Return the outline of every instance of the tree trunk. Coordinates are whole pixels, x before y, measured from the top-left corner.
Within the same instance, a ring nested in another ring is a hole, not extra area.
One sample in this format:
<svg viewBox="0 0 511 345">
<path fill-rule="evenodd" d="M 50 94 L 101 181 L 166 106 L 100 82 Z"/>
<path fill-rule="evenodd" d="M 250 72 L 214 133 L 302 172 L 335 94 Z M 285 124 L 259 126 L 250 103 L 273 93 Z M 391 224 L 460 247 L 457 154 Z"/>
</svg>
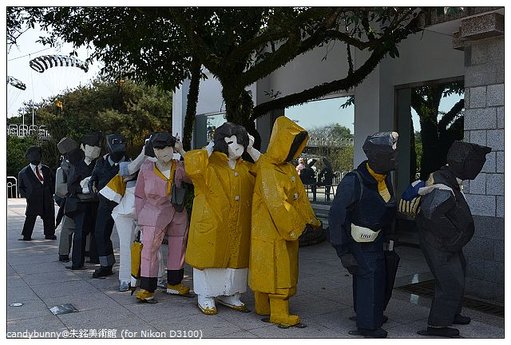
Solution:
<svg viewBox="0 0 511 345">
<path fill-rule="evenodd" d="M 413 122 L 410 122 L 410 169 L 409 173 L 410 181 L 415 181 L 416 179 L 417 164 L 416 159 L 417 161 L 417 156 L 415 144 L 415 135 L 413 126 Z"/>
<path fill-rule="evenodd" d="M 421 138 L 422 142 L 423 152 L 421 159 L 421 165 L 420 180 L 427 180 L 430 174 L 431 173 L 439 169 L 442 165 L 441 160 L 438 155 L 438 135 L 437 124 L 434 117 L 428 116 L 430 117 L 421 118 Z"/>
<path fill-rule="evenodd" d="M 185 151 L 191 150 L 191 143 L 194 124 L 198 99 L 200 79 L 201 65 L 195 57 L 192 62 L 191 71 L 191 75 L 190 86 L 189 91 L 187 97 L 187 108 L 185 118 L 184 128 L 183 133 L 183 147 Z"/>
<path fill-rule="evenodd" d="M 227 121 L 235 123 L 244 126 L 248 133 L 254 136 L 254 147 L 259 150 L 261 146 L 261 138 L 255 127 L 255 122 L 250 119 L 254 107 L 252 99 L 249 93 L 244 88 L 240 89 L 233 87 L 225 87 L 226 83 L 222 83 L 224 86 L 222 90 L 222 94 L 225 102 L 226 110 L 226 117 Z"/>
</svg>

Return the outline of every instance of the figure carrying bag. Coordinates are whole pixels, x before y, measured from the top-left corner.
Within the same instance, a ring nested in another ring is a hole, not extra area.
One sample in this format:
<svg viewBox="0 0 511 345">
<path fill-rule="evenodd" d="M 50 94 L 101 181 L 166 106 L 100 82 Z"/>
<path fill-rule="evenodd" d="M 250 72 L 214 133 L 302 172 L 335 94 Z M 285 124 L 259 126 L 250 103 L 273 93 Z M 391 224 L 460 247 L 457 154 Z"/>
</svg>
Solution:
<svg viewBox="0 0 511 345">
<path fill-rule="evenodd" d="M 187 191 L 184 183 L 183 182 L 181 187 L 178 187 L 174 179 L 172 184 L 171 191 L 171 202 L 174 208 L 177 212 L 181 212 L 184 210 L 185 202 L 186 191 Z M 174 176 L 175 178 L 175 174 L 174 172 Z"/>
<path fill-rule="evenodd" d="M 137 287 L 140 279 L 141 260 L 141 256 L 143 245 L 140 239 L 141 233 L 139 229 L 134 241 L 132 242 L 130 250 L 131 250 L 131 285 L 130 283 L 131 294 L 133 294 Z"/>
</svg>

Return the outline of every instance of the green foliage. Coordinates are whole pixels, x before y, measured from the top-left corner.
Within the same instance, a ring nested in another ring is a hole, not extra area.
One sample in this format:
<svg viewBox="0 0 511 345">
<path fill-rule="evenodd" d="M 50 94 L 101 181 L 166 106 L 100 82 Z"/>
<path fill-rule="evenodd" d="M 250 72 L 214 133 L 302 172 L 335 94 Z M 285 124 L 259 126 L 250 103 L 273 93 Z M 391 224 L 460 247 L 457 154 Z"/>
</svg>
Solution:
<svg viewBox="0 0 511 345">
<path fill-rule="evenodd" d="M 331 162 L 333 171 L 348 171 L 353 169 L 354 150 L 352 144 L 345 140 L 353 139 L 353 135 L 349 128 L 348 128 L 337 123 L 322 127 L 308 130 L 309 134 L 315 141 L 324 143 L 325 144 L 318 147 L 312 147 L 308 149 L 307 154 L 314 156 L 318 156 L 327 158 Z M 320 170 L 322 167 L 320 160 L 316 164 Z"/>
<path fill-rule="evenodd" d="M 354 168 L 353 164 L 354 158 L 354 146 L 346 146 L 341 148 L 334 150 L 332 152 L 327 158 L 332 162 L 332 166 L 335 171 L 339 171 L 341 172 L 346 171 L 350 171 Z"/>
<path fill-rule="evenodd" d="M 20 170 L 28 164 L 29 162 L 26 160 L 25 155 L 26 150 L 31 146 L 37 145 L 37 138 L 32 136 L 20 138 L 20 137 L 7 135 L 7 147 L 6 151 L 7 155 L 7 176 L 13 176 L 17 177 Z"/>
<path fill-rule="evenodd" d="M 353 139 L 353 135 L 350 130 L 350 129 L 337 123 L 330 127 L 330 131 L 329 135 L 335 138 L 349 139 Z"/>
<path fill-rule="evenodd" d="M 161 90 L 157 87 L 140 84 L 127 80 L 116 84 L 107 82 L 95 81 L 92 85 L 78 88 L 57 98 L 63 102 L 63 110 L 56 108 L 52 99 L 47 100 L 37 111 L 38 120 L 45 124 L 53 139 L 57 142 L 64 136 L 69 136 L 79 141 L 82 136 L 92 131 L 101 130 L 103 134 L 116 133 L 122 134 L 126 138 L 128 145 L 128 154 L 137 155 L 140 151 L 145 138 L 152 132 L 170 130 L 171 120 L 171 94 Z"/>
</svg>

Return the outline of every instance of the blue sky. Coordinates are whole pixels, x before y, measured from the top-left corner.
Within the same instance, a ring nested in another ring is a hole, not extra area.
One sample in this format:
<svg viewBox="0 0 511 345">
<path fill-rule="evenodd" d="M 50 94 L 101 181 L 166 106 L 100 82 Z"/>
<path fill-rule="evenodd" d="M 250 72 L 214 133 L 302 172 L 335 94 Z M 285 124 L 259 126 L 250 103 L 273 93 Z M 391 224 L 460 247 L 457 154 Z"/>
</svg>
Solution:
<svg viewBox="0 0 511 345">
<path fill-rule="evenodd" d="M 320 128 L 325 126 L 338 123 L 348 128 L 353 134 L 354 128 L 354 107 L 350 106 L 344 109 L 340 107 L 346 102 L 347 97 L 340 97 L 329 99 L 309 102 L 301 105 L 286 108 L 285 115 L 291 119 L 296 120 L 299 125 L 306 129 Z"/>
</svg>

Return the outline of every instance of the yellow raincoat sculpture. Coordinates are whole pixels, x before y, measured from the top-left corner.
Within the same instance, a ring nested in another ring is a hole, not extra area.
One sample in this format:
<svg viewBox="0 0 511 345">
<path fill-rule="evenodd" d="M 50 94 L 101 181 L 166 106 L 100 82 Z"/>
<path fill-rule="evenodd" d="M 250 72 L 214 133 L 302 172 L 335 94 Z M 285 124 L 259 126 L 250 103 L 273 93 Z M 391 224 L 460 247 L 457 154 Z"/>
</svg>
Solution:
<svg viewBox="0 0 511 345">
<path fill-rule="evenodd" d="M 195 196 L 186 255 L 186 262 L 192 266 L 200 269 L 225 267 L 238 268 L 248 267 L 249 234 L 250 224 L 250 210 L 253 190 L 254 178 L 249 172 L 249 163 L 240 160 L 235 169 L 230 169 L 227 163 L 228 157 L 223 153 L 214 151 L 209 159 L 205 149 L 189 151 L 185 156 L 185 170 L 195 186 Z"/>
<path fill-rule="evenodd" d="M 308 134 L 304 129 L 286 117 L 279 117 L 274 124 L 267 152 L 261 156 L 254 168 L 256 174 L 252 210 L 251 245 L 249 268 L 249 285 L 254 292 L 256 313 L 262 315 L 270 315 L 269 321 L 284 327 L 296 326 L 301 327 L 299 315 L 289 315 L 289 298 L 295 294 L 298 277 L 298 261 L 299 237 L 308 225 L 316 229 L 322 225 L 315 216 L 302 183 L 294 167 L 290 162 L 301 154 L 308 140 Z"/>
<path fill-rule="evenodd" d="M 193 206 L 186 258 L 186 262 L 193 267 L 193 276 L 194 290 L 198 297 L 198 307 L 204 314 L 212 315 L 217 313 L 215 301 L 236 310 L 246 312 L 247 308 L 240 298 L 247 288 L 247 280 L 249 260 L 252 198 L 255 178 L 250 171 L 252 164 L 245 161 L 240 157 L 246 151 L 256 162 L 261 153 L 252 147 L 253 139 L 242 126 L 227 122 L 215 130 L 214 140 L 207 148 L 188 152 L 185 156 L 185 170 L 195 186 L 195 197 Z"/>
</svg>

